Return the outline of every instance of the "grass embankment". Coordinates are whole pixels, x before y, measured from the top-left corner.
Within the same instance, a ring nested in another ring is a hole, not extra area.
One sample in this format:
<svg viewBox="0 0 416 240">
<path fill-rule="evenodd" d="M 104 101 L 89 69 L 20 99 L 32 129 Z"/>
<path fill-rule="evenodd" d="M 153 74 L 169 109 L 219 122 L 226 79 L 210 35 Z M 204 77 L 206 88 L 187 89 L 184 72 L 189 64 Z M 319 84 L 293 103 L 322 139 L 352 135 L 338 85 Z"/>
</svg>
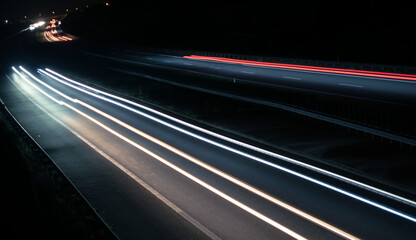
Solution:
<svg viewBox="0 0 416 240">
<path fill-rule="evenodd" d="M 95 213 L 78 192 L 62 173 L 14 121 L 0 105 L 0 151 L 2 162 L 1 186 L 2 192 L 2 207 L 1 222 L 3 231 L 0 238 L 17 239 L 117 239 Z"/>
</svg>

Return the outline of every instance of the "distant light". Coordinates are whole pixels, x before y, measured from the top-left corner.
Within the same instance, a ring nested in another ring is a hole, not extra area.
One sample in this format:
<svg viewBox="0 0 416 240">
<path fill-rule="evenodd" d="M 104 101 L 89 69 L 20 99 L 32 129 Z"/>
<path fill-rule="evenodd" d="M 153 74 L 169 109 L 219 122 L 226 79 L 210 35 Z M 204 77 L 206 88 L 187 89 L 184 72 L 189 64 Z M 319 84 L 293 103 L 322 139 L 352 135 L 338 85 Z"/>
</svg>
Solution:
<svg viewBox="0 0 416 240">
<path fill-rule="evenodd" d="M 78 8 L 75 8 L 76 11 L 78 11 Z"/>
<path fill-rule="evenodd" d="M 107 6 L 109 6 L 109 3 L 107 2 L 104 4 Z"/>
<path fill-rule="evenodd" d="M 52 14 L 55 14 L 55 11 L 52 11 Z"/>
<path fill-rule="evenodd" d="M 66 12 L 70 11 L 68 10 L 70 9 L 66 9 Z"/>
<path fill-rule="evenodd" d="M 46 23 L 44 21 L 40 21 L 34 24 L 31 24 L 29 28 L 30 30 L 34 30 L 36 28 L 44 25 Z"/>
<path fill-rule="evenodd" d="M 42 16 L 42 14 L 40 13 L 37 15 Z"/>
<path fill-rule="evenodd" d="M 27 19 L 27 16 L 24 16 L 25 19 Z"/>
<path fill-rule="evenodd" d="M 86 9 L 87 8 L 90 6 L 86 5 Z"/>
<path fill-rule="evenodd" d="M 6 18 L 5 23 L 8 23 L 8 20 Z"/>
</svg>

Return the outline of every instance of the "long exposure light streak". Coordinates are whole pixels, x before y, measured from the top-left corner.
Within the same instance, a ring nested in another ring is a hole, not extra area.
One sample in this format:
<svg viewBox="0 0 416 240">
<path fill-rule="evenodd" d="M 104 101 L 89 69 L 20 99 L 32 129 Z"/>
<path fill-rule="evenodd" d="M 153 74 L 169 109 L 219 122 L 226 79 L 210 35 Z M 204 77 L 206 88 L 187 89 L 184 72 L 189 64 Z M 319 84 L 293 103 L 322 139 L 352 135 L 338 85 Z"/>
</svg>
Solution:
<svg viewBox="0 0 416 240">
<path fill-rule="evenodd" d="M 151 116 L 135 109 L 119 103 L 115 101 L 106 99 L 102 95 L 109 97 L 150 112 L 162 117 L 198 131 L 220 139 L 257 152 L 270 156 L 274 158 L 288 162 L 316 172 L 367 190 L 381 195 L 406 204 L 416 208 L 416 202 L 403 197 L 369 185 L 341 175 L 294 159 L 242 142 L 189 123 L 156 110 L 138 103 L 129 100 L 92 87 L 69 78 L 50 69 L 46 68 L 45 70 L 62 79 L 81 87 L 76 89 L 93 96 L 109 102 L 153 120 L 186 134 L 195 137 L 196 135 L 181 128 L 179 128 Z M 60 82 L 74 88 L 74 85 L 62 81 Z M 274 163 L 268 161 L 268 165 L 273 167 Z M 197 138 L 203 141 L 206 138 Z M 95 93 L 90 92 L 85 90 L 86 89 L 94 92 Z M 93 94 L 96 93 L 101 95 Z"/>
<path fill-rule="evenodd" d="M 252 155 L 222 144 L 193 133 L 171 124 L 130 107 L 98 95 L 94 93 L 89 92 L 85 90 L 80 90 L 88 94 L 109 102 L 139 114 L 176 130 L 184 133 L 211 144 L 235 153 L 248 158 L 296 176 L 319 185 L 326 188 L 334 191 L 357 200 L 393 214 L 414 222 L 416 222 L 416 218 L 413 216 L 368 199 L 324 182 L 287 168 L 274 163 L 272 163 L 256 156 Z M 375 188 L 370 186 L 366 185 L 366 187 L 379 191 L 380 194 L 399 198 L 406 200 L 411 203 L 411 201 L 384 191 Z M 88 86 L 80 83 L 76 85 L 82 86 L 88 89 L 93 89 L 98 93 L 105 95 L 110 95 L 117 99 L 121 98 L 111 94 L 106 93 L 102 91 Z M 78 82 L 65 77 L 64 79 L 76 84 Z M 63 76 L 49 69 L 45 69 L 52 73 L 56 73 L 57 76 Z M 359 183 L 353 180 L 349 180 L 354 182 L 352 183 Z M 291 162 L 296 160 L 290 159 Z M 69 82 L 67 85 L 70 86 Z M 127 100 L 125 101 L 132 102 Z"/>
<path fill-rule="evenodd" d="M 265 62 L 246 60 L 235 59 L 229 58 L 215 57 L 192 55 L 188 56 L 183 56 L 184 58 L 189 59 L 210 61 L 227 63 L 266 67 L 299 70 L 321 72 L 326 73 L 345 74 L 352 75 L 369 77 L 386 78 L 412 81 L 416 81 L 416 75 L 394 73 L 380 72 L 348 69 L 332 68 L 300 65 L 288 64 Z"/>
<path fill-rule="evenodd" d="M 244 182 L 207 164 L 202 161 L 183 152 L 141 131 L 108 114 L 86 103 L 79 100 L 75 99 L 75 102 L 80 104 L 85 107 L 105 117 L 139 135 L 149 140 L 190 161 L 231 182 L 263 198 L 300 216 L 312 222 L 343 237 L 347 239 L 357 239 L 357 238 L 333 226 L 310 215 L 288 204 L 283 202 L 268 194 L 255 188 Z M 42 70 L 39 71 L 52 78 L 56 78 L 55 77 Z M 54 80 L 62 81 L 58 79 Z"/>
<path fill-rule="evenodd" d="M 140 145 L 116 131 L 87 114 L 72 106 L 63 101 L 59 101 L 55 99 L 25 78 L 16 68 L 12 67 L 12 68 L 21 78 L 47 97 L 60 104 L 63 105 L 93 122 L 102 128 L 138 149 L 145 153 L 179 173 L 217 195 L 238 207 L 276 228 L 292 237 L 296 239 L 307 239 L 302 236 L 260 213 L 237 200 L 233 198 L 196 177 L 149 150 Z M 27 70 L 20 66 L 19 68 L 27 74 L 33 79 L 41 81 L 35 77 Z M 65 96 L 69 100 L 73 99 L 75 103 L 80 101 L 69 97 L 63 93 L 59 94 L 57 89 L 53 90 L 61 96 Z M 43 85 L 51 90 L 54 89 L 45 83 L 41 85 Z"/>
</svg>

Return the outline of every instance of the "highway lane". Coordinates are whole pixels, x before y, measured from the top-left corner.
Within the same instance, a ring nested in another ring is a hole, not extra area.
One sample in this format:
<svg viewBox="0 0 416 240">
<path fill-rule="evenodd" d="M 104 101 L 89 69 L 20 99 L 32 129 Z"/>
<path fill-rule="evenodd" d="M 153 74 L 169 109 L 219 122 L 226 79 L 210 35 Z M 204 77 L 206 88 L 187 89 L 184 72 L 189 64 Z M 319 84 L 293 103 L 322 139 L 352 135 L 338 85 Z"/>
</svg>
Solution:
<svg viewBox="0 0 416 240">
<path fill-rule="evenodd" d="M 406 104 L 416 104 L 416 98 L 414 93 L 416 89 L 416 81 L 352 75 L 291 69 L 276 68 L 214 61 L 208 60 L 192 59 L 175 56 L 134 51 L 127 50 L 127 51 L 108 53 L 112 57 L 154 65 L 202 73 L 212 75 L 226 77 L 232 80 L 243 81 L 298 89 L 322 93 L 375 100 Z"/>
<path fill-rule="evenodd" d="M 200 141 L 130 112 L 116 107 L 112 105 L 63 85 L 46 76 L 40 78 L 55 88 L 100 109 L 137 128 L 219 169 L 247 182 L 251 185 L 299 208 L 348 232 L 363 238 L 376 239 L 389 238 L 399 236 L 405 239 L 414 236 L 413 223 L 394 216 L 357 201 L 275 169 L 266 166 Z M 71 127 L 83 134 L 88 134 L 90 141 L 129 168 L 135 175 L 139 176 L 182 209 L 217 235 L 224 238 L 264 238 L 287 237 L 282 232 L 272 229 L 257 218 L 241 213 L 241 209 L 231 206 L 222 199 L 196 185 L 185 178 L 179 176 L 170 169 L 157 163 L 145 156 L 138 155 L 136 149 L 103 131 L 76 115 L 64 118 L 71 123 Z M 137 142 L 150 149 L 154 149 L 160 155 L 213 186 L 217 187 L 222 191 L 264 213 L 274 219 L 278 219 L 284 225 L 310 238 L 337 238 L 338 236 L 299 217 L 225 180 L 191 163 L 187 160 L 142 138 L 95 113 L 81 107 L 86 112 Z M 59 112 L 68 112 L 68 115 L 73 115 L 69 110 L 60 109 Z M 358 219 L 367 224 L 357 224 Z M 388 231 L 378 231 L 385 228 L 389 226 Z M 148 161 L 138 162 L 144 157 Z M 66 166 L 74 171 L 74 166 Z M 52 92 L 55 97 L 62 97 Z M 13 94 L 7 100 L 13 99 Z"/>
<path fill-rule="evenodd" d="M 183 57 L 139 51 L 127 50 L 112 50 L 107 46 L 100 46 L 99 44 L 83 41 L 70 45 L 70 50 L 78 50 L 85 53 L 91 53 L 112 58 L 145 64 L 153 65 L 200 73 L 228 78 L 231 81 L 242 81 L 269 85 L 327 94 L 359 98 L 392 103 L 412 105 L 416 104 L 416 98 L 414 93 L 416 89 L 416 81 L 402 80 L 389 78 L 353 75 L 325 72 L 309 71 L 297 69 L 289 69 L 273 67 L 257 66 L 246 64 L 240 64 L 193 58 Z"/>
<path fill-rule="evenodd" d="M 120 156 L 120 155 L 123 156 L 123 152 L 125 151 L 120 151 L 122 152 L 118 152 L 117 155 Z M 239 232 L 247 234 L 247 231 L 241 231 Z M 204 202 L 203 200 L 199 200 L 201 201 L 197 201 L 200 202 L 202 205 Z M 161 185 L 166 186 L 167 183 Z M 250 234 L 248 235 L 246 236 L 253 236 Z M 109 142 L 115 142 L 113 141 L 109 140 L 111 141 Z M 120 149 L 118 146 L 117 149 Z M 185 195 L 180 195 L 183 196 L 187 196 Z M 252 221 L 251 224 L 254 224 Z M 260 236 L 262 235 L 258 235 L 256 236 Z M 120 148 L 123 150 L 125 149 Z M 98 138 L 101 139 L 101 137 Z M 127 152 L 129 152 L 128 149 Z M 177 183 L 177 181 L 174 182 Z M 133 156 L 136 157 L 138 156 Z M 284 236 L 279 236 L 282 237 Z M 225 217 L 224 219 L 226 219 Z M 108 149 L 108 146 L 107 147 Z M 177 189 L 176 190 L 177 192 Z"/>
<path fill-rule="evenodd" d="M 271 152 L 260 148 L 216 133 L 197 126 L 145 106 L 105 92 L 74 81 L 47 68 L 46 71 L 40 69 L 39 72 L 52 78 L 68 86 L 72 87 L 96 97 L 118 106 L 134 112 L 140 115 L 156 121 L 166 126 L 186 134 L 195 138 L 222 148 L 227 149 L 227 144 L 234 144 L 233 148 L 237 151 L 249 149 L 256 153 L 260 153 L 270 157 L 278 159 L 307 169 L 333 178 L 373 192 L 377 192 L 382 195 L 388 195 L 388 193 L 375 188 L 343 176 L 303 162 L 295 159 Z M 406 201 L 406 200 L 395 195 L 390 194 L 389 197 L 400 201 Z M 151 116 L 151 114 L 155 114 L 165 120 L 161 120 Z M 218 138 L 215 143 L 208 139 L 211 137 Z M 416 206 L 416 202 L 409 202 L 409 205 Z M 192 133 L 193 129 L 200 133 L 199 135 Z M 104 98 L 93 93 L 101 94 L 106 97 Z M 120 101 L 124 104 L 112 101 L 114 100 Z M 252 160 L 261 161 L 252 157 L 251 157 Z M 180 127 L 174 126 L 176 124 L 182 125 Z M 150 112 L 150 115 L 145 113 L 146 111 Z M 239 155 L 245 156 L 243 152 Z M 84 90 L 91 90 L 92 92 Z M 61 81 L 65 79 L 67 81 Z"/>
<path fill-rule="evenodd" d="M 122 111 L 117 111 L 115 114 L 117 117 L 130 124 L 135 126 L 140 129 L 145 128 L 146 132 L 150 132 L 154 133 L 161 139 L 180 149 L 186 149 L 186 152 L 194 156 L 202 156 L 198 158 L 204 159 L 204 161 L 210 161 L 210 164 L 229 173 L 232 173 L 233 176 L 238 176 L 238 178 L 243 179 L 250 183 L 251 185 L 258 186 L 258 188 L 265 190 L 267 192 L 285 199 L 289 202 L 295 203 L 295 205 L 300 206 L 306 211 L 310 213 L 314 213 L 313 216 L 332 215 L 322 217 L 322 219 L 329 219 L 333 222 L 341 221 L 348 222 L 352 225 L 353 220 L 358 218 L 341 217 L 343 218 L 338 217 L 337 214 L 330 213 L 326 213 L 324 208 L 321 203 L 323 199 L 328 198 L 323 196 L 315 202 L 315 205 L 313 205 L 314 201 L 310 200 L 307 204 L 304 196 L 308 196 L 308 198 L 316 198 L 316 193 L 323 190 L 316 190 L 312 187 L 305 189 L 301 187 L 290 185 L 290 187 L 282 186 L 275 188 L 275 184 L 277 186 L 282 185 L 281 182 L 295 182 L 298 180 L 290 179 L 283 180 L 281 179 L 277 180 L 273 180 L 275 175 L 277 175 L 274 171 L 270 174 L 272 180 L 266 179 L 270 177 L 264 174 L 264 172 L 270 171 L 265 169 L 257 171 L 253 171 L 252 169 L 261 169 L 263 168 L 249 161 L 245 165 L 241 165 L 241 162 L 244 161 L 244 158 L 238 157 L 239 160 L 215 161 L 211 161 L 217 159 L 234 159 L 236 156 L 225 157 L 223 156 L 229 154 L 216 154 L 216 148 L 211 148 L 207 146 L 202 147 L 198 144 L 190 145 L 189 142 L 195 142 L 195 139 L 186 139 L 185 135 L 179 138 L 175 135 L 178 133 L 166 134 L 164 133 L 169 131 L 168 129 L 160 130 L 160 126 L 149 123 L 144 120 L 137 120 L 137 115 L 130 115 L 130 113 L 125 113 Z M 132 159 L 137 158 L 134 154 L 127 156 L 126 152 L 135 151 L 128 148 L 124 151 L 117 151 L 111 148 L 121 149 L 125 149 L 123 147 L 126 143 L 120 143 L 114 146 L 118 147 L 111 146 L 107 144 L 103 144 L 100 140 L 106 138 L 100 134 L 99 135 L 100 130 L 98 128 L 97 131 L 89 135 L 90 139 L 94 139 L 94 143 L 101 146 L 101 149 L 112 149 L 108 151 L 114 151 L 112 155 L 115 159 L 116 157 L 121 156 Z M 393 224 L 388 221 L 383 222 L 385 223 L 377 223 L 375 228 L 364 226 L 352 226 L 354 228 L 358 228 L 358 230 L 352 230 L 353 233 L 357 232 L 370 232 L 375 229 L 385 226 L 393 226 L 398 224 Z M 72 123 L 74 124 L 73 128 L 78 127 L 80 132 L 86 133 L 91 131 L 93 125 L 83 124 L 76 124 Z M 95 106 L 100 106 L 100 109 L 105 108 L 107 112 L 113 112 L 114 110 L 112 107 L 108 108 L 98 101 L 89 98 L 88 102 Z M 344 211 L 345 211 L 343 216 L 349 216 L 351 207 L 346 207 Z M 226 187 L 227 183 L 225 182 L 219 185 L 224 185 L 224 191 L 228 189 L 233 189 L 233 185 Z M 408 225 L 404 224 L 402 227 L 404 226 L 405 230 L 400 234 L 408 234 L 407 236 L 411 236 L 413 234 L 405 231 Z M 128 132 L 123 132 L 131 138 L 135 139 L 136 138 L 135 134 L 132 134 Z M 54 86 L 60 89 L 65 92 L 70 91 L 66 88 L 67 87 L 63 88 L 58 85 Z M 164 152 L 165 150 L 161 150 L 153 144 L 149 143 L 149 148 L 155 147 L 159 151 Z M 117 142 L 117 138 L 113 138 L 109 137 L 107 142 Z M 298 189 L 304 189 L 300 192 L 304 192 L 303 197 L 299 197 Z M 255 198 L 250 195 L 243 198 L 246 200 L 251 201 L 250 199 Z M 392 231 L 390 237 L 398 236 L 396 231 Z M 120 131 L 125 131 L 120 126 L 120 128 L 116 125 L 112 126 Z M 77 172 L 76 167 L 74 170 L 74 167 L 69 165 L 68 168 L 73 170 L 73 172 Z M 338 226 L 342 226 L 349 225 L 347 223 L 334 224 Z M 165 153 L 169 158 L 175 159 L 178 157 L 172 157 L 169 153 Z M 208 221 L 207 226 L 212 222 L 215 226 L 216 221 L 211 219 L 211 222 Z M 73 113 L 72 114 L 68 114 L 67 118 L 74 118 Z M 180 163 L 179 159 L 177 163 L 182 165 L 187 167 L 186 163 L 181 163 Z M 83 162 L 77 163 L 77 167 L 83 166 Z M 320 233 L 316 233 L 316 236 L 322 236 L 322 230 Z M 56 152 L 60 152 L 59 147 L 55 147 Z M 378 222 L 373 219 L 366 222 Z M 166 191 L 168 195 L 173 193 L 171 191 Z M 363 207 L 363 211 L 367 211 L 366 209 L 369 207 Z M 217 223 L 217 227 L 221 228 L 229 225 L 220 226 L 219 227 Z M 253 234 L 254 235 L 244 235 L 247 236 L 261 236 Z M 209 177 L 206 177 L 205 180 L 209 182 Z M 59 138 L 55 138 L 55 145 Z M 84 181 L 88 182 L 88 178 L 84 178 Z M 213 184 L 217 182 L 217 180 L 212 180 Z M 193 168 L 191 163 L 191 167 L 188 166 L 190 170 Z M 55 84 L 52 80 L 49 84 Z M 75 122 L 81 121 L 82 117 Z M 130 166 L 131 162 L 125 163 Z M 363 236 L 365 236 L 369 233 L 364 233 Z M 43 80 L 48 81 L 48 77 Z M 101 190 L 107 186 L 102 186 Z M 309 191 L 305 191 L 308 189 L 314 189 Z M 187 210 L 187 212 L 192 212 L 192 210 Z M 281 196 L 286 194 L 290 197 L 285 196 Z M 35 72 L 33 68 L 31 72 Z M 236 193 L 236 195 L 240 195 L 240 193 Z M 262 204 L 257 203 L 261 207 Z M 266 211 L 269 207 L 265 207 Z M 299 220 L 291 220 L 296 222 Z M 143 166 L 139 167 L 135 167 L 138 169 Z M 163 189 L 164 184 L 161 184 Z M 360 217 L 359 217 L 359 219 L 365 219 Z M 100 119 L 105 120 L 98 116 Z M 25 109 L 25 106 L 21 107 Z M 29 125 L 34 123 L 28 123 Z M 242 192 L 241 195 L 245 195 Z M 356 206 L 352 208 L 358 208 Z M 245 231 L 244 234 L 248 234 Z M 385 237 L 388 235 L 382 235 Z M 174 189 L 175 185 L 171 190 Z M 386 225 L 379 226 L 383 224 Z M 320 230 L 315 230 L 318 232 Z M 381 236 L 376 236 L 380 238 Z M 256 203 L 252 203 L 255 204 L 257 207 Z M 202 216 L 203 219 L 205 216 Z M 411 226 L 408 228 L 411 229 Z M 210 174 L 206 174 L 207 176 Z M 402 237 L 406 238 L 406 236 Z M 60 111 L 63 112 L 64 110 Z"/>
<path fill-rule="evenodd" d="M 416 97 L 414 93 L 416 89 L 416 81 L 410 80 L 393 79 L 388 77 L 376 77 L 334 73 L 321 71 L 314 71 L 273 67 L 255 66 L 248 64 L 229 63 L 233 60 L 227 58 L 228 62 L 223 62 L 215 60 L 208 60 L 201 58 L 190 58 L 186 56 L 181 57 L 177 56 L 130 50 L 119 50 L 113 51 L 108 47 L 101 47 L 94 43 L 81 42 L 76 45 L 71 45 L 71 50 L 77 49 L 83 52 L 92 53 L 113 58 L 146 64 L 178 69 L 182 71 L 188 71 L 229 78 L 232 81 L 245 81 L 249 82 L 296 89 L 321 93 L 351 97 L 368 99 L 378 101 L 412 105 L 416 104 Z M 44 37 L 50 41 L 54 40 L 46 36 Z M 64 36 L 66 39 L 64 41 L 73 40 Z M 58 37 L 55 41 L 63 41 Z M 54 27 L 59 29 L 59 25 Z M 415 79 L 414 74 L 412 78 Z"/>
<path fill-rule="evenodd" d="M 193 226 L 183 221 L 181 216 L 174 213 L 160 201 L 122 171 L 121 171 L 74 134 L 60 124 L 84 129 L 83 135 L 88 137 L 97 136 L 99 141 L 103 141 L 98 134 L 85 134 L 95 127 L 83 121 L 82 117 L 71 116 L 66 114 L 64 109 L 57 107 L 47 99 L 37 98 L 36 102 L 32 102 L 33 98 L 28 99 L 26 95 L 37 94 L 30 89 L 25 88 L 28 92 L 24 94 L 9 81 L 2 81 L 1 97 L 6 100 L 8 106 L 21 123 L 42 146 L 99 213 L 116 232 L 120 239 L 133 239 L 155 237 L 155 238 L 192 239 L 204 238 L 204 234 L 194 230 Z M 53 115 L 57 115 L 61 119 L 67 121 L 58 123 L 58 118 L 52 119 Z M 48 113 L 43 112 L 39 107 L 48 108 Z"/>
<path fill-rule="evenodd" d="M 247 235 L 246 236 L 255 236 L 251 234 Z M 202 201 L 197 201 L 202 203 L 204 202 Z M 257 234 L 256 234 L 258 236 L 262 236 Z M 239 236 L 239 238 L 241 237 L 243 236 Z M 217 215 L 216 217 L 218 217 Z M 251 238 L 253 237 L 249 237 Z M 247 233 L 246 232 L 246 234 L 247 234 Z"/>
</svg>

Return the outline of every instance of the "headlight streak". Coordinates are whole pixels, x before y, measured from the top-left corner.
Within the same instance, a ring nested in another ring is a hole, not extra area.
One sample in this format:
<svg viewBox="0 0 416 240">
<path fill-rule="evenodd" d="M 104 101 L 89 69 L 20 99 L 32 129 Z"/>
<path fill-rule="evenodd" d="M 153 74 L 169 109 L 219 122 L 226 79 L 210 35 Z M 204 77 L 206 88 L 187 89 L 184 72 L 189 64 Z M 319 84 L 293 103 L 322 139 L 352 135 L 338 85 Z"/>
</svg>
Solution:
<svg viewBox="0 0 416 240">
<path fill-rule="evenodd" d="M 283 202 L 268 194 L 258 189 L 253 187 L 246 183 L 234 177 L 207 164 L 202 161 L 191 156 L 149 135 L 135 128 L 112 116 L 88 104 L 77 99 L 75 99 L 75 102 L 105 117 L 131 131 L 139 135 L 148 140 L 157 144 L 170 151 L 219 176 L 261 197 L 289 211 L 318 225 L 343 237 L 347 239 L 359 239 L 329 224 L 306 213 L 288 204 Z M 63 81 L 48 73 L 40 69 L 39 72 L 44 74 L 51 78 L 55 79 L 57 81 L 68 84 Z M 86 91 L 82 89 L 75 86 L 72 86 L 78 90 L 83 91 Z"/>
<path fill-rule="evenodd" d="M 50 86 L 39 79 L 32 74 L 21 66 L 19 66 L 20 69 L 33 79 L 44 86 L 68 100 L 75 102 L 75 99 L 70 97 L 63 93 Z"/>
<path fill-rule="evenodd" d="M 40 21 L 34 24 L 31 24 L 29 27 L 30 30 L 33 30 L 39 27 L 44 25 L 46 23 L 44 21 Z"/>
<path fill-rule="evenodd" d="M 50 99 L 57 103 L 61 105 L 63 104 L 63 102 L 58 100 L 45 92 L 37 86 L 30 81 L 24 76 L 14 67 L 12 67 L 12 70 L 16 73 L 26 82 L 43 94 Z"/>
<path fill-rule="evenodd" d="M 29 81 L 19 72 L 12 66 L 13 71 L 15 71 L 19 76 L 36 89 L 43 94 L 54 101 L 58 103 L 67 107 L 77 113 L 86 118 L 117 137 L 152 157 L 167 166 L 184 176 L 205 188 L 238 207 L 258 218 L 292 237 L 296 239 L 307 239 L 302 236 L 287 228 L 273 220 L 242 203 L 208 184 L 189 173 L 173 164 L 156 154 L 140 145 L 128 138 L 107 126 L 94 118 L 72 106 L 63 101 L 59 101 L 54 98 Z M 34 77 L 32 74 L 20 66 L 21 69 L 32 78 Z M 76 102 L 82 102 L 78 100 L 68 97 L 67 99 L 71 100 L 72 99 Z M 46 83 L 42 85 L 48 87 Z M 49 86 L 48 88 L 52 90 L 52 87 Z M 62 93 L 61 96 L 67 96 Z M 55 89 L 56 92 L 60 92 Z"/>
<path fill-rule="evenodd" d="M 288 173 L 314 183 L 326 188 L 334 191 L 357 200 L 393 214 L 416 223 L 416 219 L 415 217 L 365 198 L 355 194 L 331 185 L 321 181 L 297 172 L 249 154 L 224 145 L 203 137 L 171 124 L 125 105 L 96 94 L 92 93 L 80 88 L 76 88 L 71 84 L 67 83 L 65 84 L 93 96 L 114 104 L 141 115 L 181 132 L 211 144 L 235 153 L 248 158 Z M 389 196 L 393 199 L 405 200 L 407 203 L 411 203 L 413 207 L 416 204 L 412 201 L 373 187 L 347 178 L 307 164 L 273 153 L 279 159 L 286 160 L 293 163 L 295 162 L 302 166 L 306 166 L 310 169 L 325 173 L 328 175 L 343 179 L 354 185 L 359 185 L 385 196 Z M 149 108 L 133 102 L 85 85 L 65 77 L 47 68 L 46 71 L 50 72 L 64 79 L 101 94 L 105 95 L 139 106 L 144 109 L 149 109 Z M 249 144 L 241 144 L 241 146 L 251 146 L 250 149 L 257 149 Z M 242 143 L 235 140 L 232 143 Z M 167 114 L 160 113 L 161 117 Z M 269 152 L 264 150 L 258 152 Z M 152 109 L 151 112 L 158 112 Z M 184 121 L 178 120 L 177 122 L 182 122 Z M 224 140 L 230 138 L 224 137 Z M 169 116 L 170 118 L 175 119 Z"/>
<path fill-rule="evenodd" d="M 35 101 L 32 97 L 28 95 L 23 88 L 6 75 L 15 87 L 20 90 L 23 95 L 31 102 L 52 119 L 73 134 L 82 141 L 103 157 L 111 163 L 122 171 L 132 179 L 143 187 L 149 192 L 180 215 L 207 235 L 211 239 L 216 240 L 216 239 L 220 240 L 220 238 L 213 233 L 208 229 L 185 212 L 180 208 L 167 199 L 161 194 L 149 185 L 136 175 L 123 165 L 118 162 L 101 149 L 99 148 L 76 131 L 57 118 L 37 103 Z"/>
<path fill-rule="evenodd" d="M 259 148 L 255 146 L 224 136 L 178 119 L 153 109 L 129 100 L 97 89 L 68 78 L 50 69 L 46 68 L 45 70 L 65 80 L 95 92 L 135 106 L 178 123 L 209 135 L 232 143 L 249 149 L 258 152 L 305 168 L 319 173 L 367 190 L 406 204 L 416 208 L 416 202 L 369 185 L 343 176 L 317 167 L 279 154 Z M 161 122 L 151 116 L 119 103 L 105 99 L 100 96 L 87 91 L 78 89 L 78 90 L 114 104 L 156 121 L 170 127 L 172 126 Z M 188 131 L 184 130 L 180 132 L 193 136 Z M 269 162 L 267 165 L 274 167 L 274 163 Z M 74 88 L 75 86 L 67 84 L 69 86 Z M 65 81 L 60 82 L 66 84 Z"/>
</svg>

